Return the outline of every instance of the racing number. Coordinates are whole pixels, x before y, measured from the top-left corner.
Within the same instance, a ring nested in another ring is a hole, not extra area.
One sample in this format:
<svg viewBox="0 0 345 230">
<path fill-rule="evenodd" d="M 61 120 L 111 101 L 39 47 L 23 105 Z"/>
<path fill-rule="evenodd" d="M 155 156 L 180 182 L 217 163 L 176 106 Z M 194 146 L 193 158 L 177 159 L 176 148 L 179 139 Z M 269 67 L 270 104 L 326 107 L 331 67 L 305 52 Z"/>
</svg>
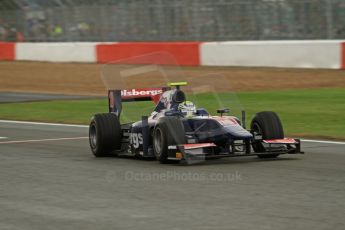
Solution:
<svg viewBox="0 0 345 230">
<path fill-rule="evenodd" d="M 130 145 L 131 143 L 134 148 L 139 148 L 140 144 L 143 144 L 143 138 L 141 133 L 131 133 L 130 136 Z"/>
</svg>

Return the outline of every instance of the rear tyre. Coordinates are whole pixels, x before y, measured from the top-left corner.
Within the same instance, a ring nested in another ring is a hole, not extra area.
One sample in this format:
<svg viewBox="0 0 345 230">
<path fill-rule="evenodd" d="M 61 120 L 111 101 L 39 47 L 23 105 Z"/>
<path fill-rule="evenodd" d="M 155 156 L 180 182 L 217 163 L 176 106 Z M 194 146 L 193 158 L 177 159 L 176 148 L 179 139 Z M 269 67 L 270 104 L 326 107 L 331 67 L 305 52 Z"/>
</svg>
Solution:
<svg viewBox="0 0 345 230">
<path fill-rule="evenodd" d="M 109 156 L 113 151 L 121 148 L 121 139 L 122 135 L 120 123 L 118 118 L 115 114 L 109 113 L 103 114 L 96 114 L 92 119 L 89 126 L 89 141 L 91 150 L 93 154 L 97 157 L 102 157 Z"/>
<path fill-rule="evenodd" d="M 168 145 L 174 145 L 185 144 L 185 133 L 183 124 L 181 120 L 175 117 L 162 117 L 157 123 L 154 129 L 153 134 L 153 148 L 156 159 L 161 163 L 169 163 L 168 156 Z"/>
<path fill-rule="evenodd" d="M 284 133 L 282 125 L 280 120 L 278 116 L 275 112 L 261 112 L 256 114 L 251 123 L 251 131 L 257 135 L 262 135 L 262 139 L 264 140 L 275 139 L 283 139 L 284 137 Z M 261 141 L 254 141 L 252 145 L 254 152 L 259 153 L 264 153 L 265 149 Z M 280 155 L 278 154 L 267 154 L 263 155 L 258 155 L 259 158 L 275 158 Z"/>
</svg>

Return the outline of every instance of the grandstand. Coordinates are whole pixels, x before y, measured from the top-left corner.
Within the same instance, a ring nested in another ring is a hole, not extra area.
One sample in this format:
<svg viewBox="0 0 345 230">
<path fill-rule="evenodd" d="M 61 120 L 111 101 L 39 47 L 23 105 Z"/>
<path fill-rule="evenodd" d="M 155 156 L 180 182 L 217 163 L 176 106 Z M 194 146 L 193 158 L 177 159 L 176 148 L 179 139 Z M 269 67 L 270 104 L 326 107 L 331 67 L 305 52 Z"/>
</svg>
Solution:
<svg viewBox="0 0 345 230">
<path fill-rule="evenodd" d="M 33 42 L 52 41 L 187 41 L 223 41 L 246 40 L 290 40 L 321 39 L 343 39 L 345 35 L 345 2 L 340 0 L 205 0 L 55 0 L 0 0 L 0 40 L 7 41 L 29 41 Z"/>
</svg>

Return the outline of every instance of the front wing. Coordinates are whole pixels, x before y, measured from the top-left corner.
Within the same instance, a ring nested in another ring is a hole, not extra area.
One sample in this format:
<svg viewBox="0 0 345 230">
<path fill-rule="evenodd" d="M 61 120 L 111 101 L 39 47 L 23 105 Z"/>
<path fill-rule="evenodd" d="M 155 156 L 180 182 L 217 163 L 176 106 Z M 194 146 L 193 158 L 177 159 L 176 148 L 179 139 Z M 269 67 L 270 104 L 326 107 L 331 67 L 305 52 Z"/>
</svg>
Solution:
<svg viewBox="0 0 345 230">
<path fill-rule="evenodd" d="M 242 151 L 234 152 L 230 153 L 229 151 L 217 152 L 213 150 L 218 146 L 213 143 L 202 143 L 192 144 L 176 145 L 172 145 L 168 147 L 169 151 L 169 160 L 178 160 L 183 161 L 188 164 L 193 164 L 202 162 L 208 159 L 216 158 L 231 157 L 256 156 L 261 155 L 300 154 L 305 154 L 301 150 L 301 143 L 300 139 L 283 138 L 285 139 L 267 140 L 262 140 L 262 143 L 265 144 L 265 152 L 258 152 L 246 151 L 243 147 Z M 244 148 L 246 143 L 243 143 Z M 279 146 L 283 147 L 285 148 L 279 148 Z"/>
</svg>

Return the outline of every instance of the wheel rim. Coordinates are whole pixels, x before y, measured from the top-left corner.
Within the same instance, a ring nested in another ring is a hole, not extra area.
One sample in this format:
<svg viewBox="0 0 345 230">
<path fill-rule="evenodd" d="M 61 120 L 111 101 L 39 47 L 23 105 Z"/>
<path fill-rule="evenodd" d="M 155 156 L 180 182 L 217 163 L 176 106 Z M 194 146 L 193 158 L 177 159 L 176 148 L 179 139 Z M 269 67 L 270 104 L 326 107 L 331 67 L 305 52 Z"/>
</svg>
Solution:
<svg viewBox="0 0 345 230">
<path fill-rule="evenodd" d="M 264 147 L 262 145 L 261 141 L 255 140 L 254 141 L 252 144 L 252 146 L 255 152 L 262 152 L 264 151 Z M 254 124 L 253 122 L 252 129 L 254 133 L 254 135 L 261 135 L 263 139 L 263 137 L 262 130 L 259 124 L 255 122 Z"/>
<path fill-rule="evenodd" d="M 262 135 L 262 132 L 261 127 L 257 124 L 259 123 L 253 123 L 253 127 L 252 128 L 255 134 L 258 135 Z"/>
<path fill-rule="evenodd" d="M 154 146 L 155 152 L 158 157 L 161 155 L 162 147 L 162 133 L 160 129 L 158 128 L 157 128 L 154 133 Z"/>
<path fill-rule="evenodd" d="M 91 146 L 93 147 L 91 148 L 96 148 L 97 144 L 97 131 L 95 125 L 96 124 L 92 124 L 90 128 L 89 137 Z"/>
</svg>

